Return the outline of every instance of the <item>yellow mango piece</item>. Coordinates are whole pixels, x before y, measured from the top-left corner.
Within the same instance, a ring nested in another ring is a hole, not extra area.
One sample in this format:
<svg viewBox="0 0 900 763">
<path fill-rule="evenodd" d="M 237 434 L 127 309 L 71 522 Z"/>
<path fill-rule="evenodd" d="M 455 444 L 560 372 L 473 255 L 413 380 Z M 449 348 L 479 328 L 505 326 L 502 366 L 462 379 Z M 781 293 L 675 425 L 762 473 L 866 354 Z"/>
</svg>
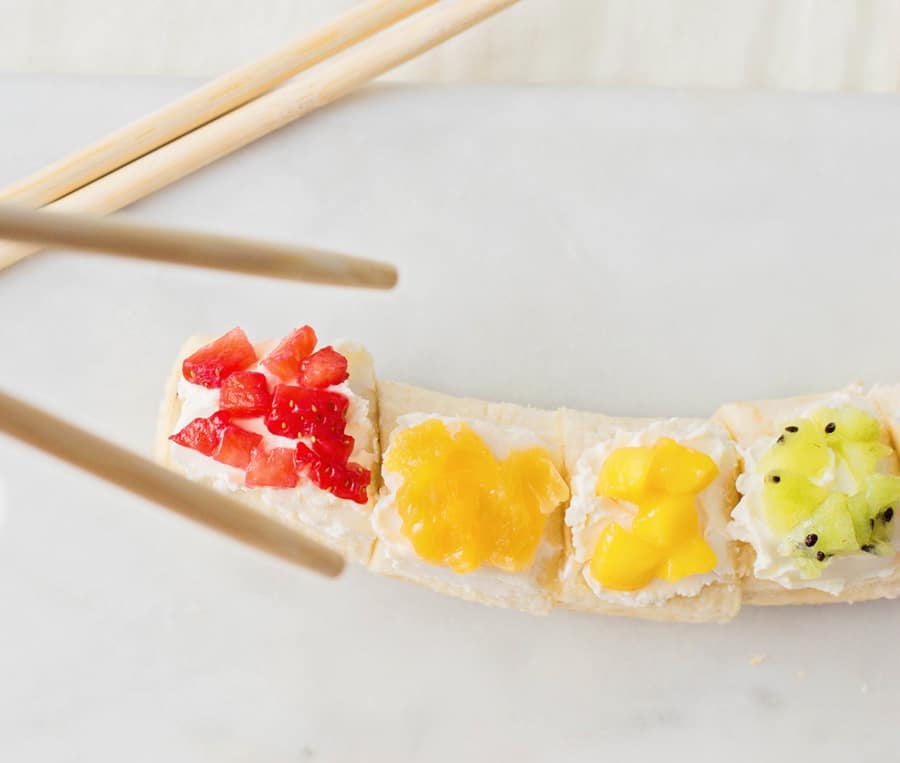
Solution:
<svg viewBox="0 0 900 763">
<path fill-rule="evenodd" d="M 615 450 L 606 458 L 599 473 L 595 491 L 597 495 L 611 498 L 615 500 L 623 500 L 638 503 L 645 493 L 647 479 L 654 457 L 653 447 L 624 447 Z"/>
<path fill-rule="evenodd" d="M 664 550 L 636 536 L 615 523 L 610 523 L 603 530 L 591 560 L 590 567 L 591 574 L 605 589 L 621 591 L 633 591 L 644 587 L 652 580 L 657 569 L 664 560 Z"/>
<path fill-rule="evenodd" d="M 429 563 L 447 565 L 459 573 L 471 571 L 480 565 L 483 557 L 483 551 L 477 534 L 473 532 L 477 526 L 477 519 L 482 510 L 481 496 L 478 490 L 468 489 L 457 480 L 447 480 L 438 488 L 438 483 L 429 481 L 424 474 L 416 479 L 408 480 L 399 490 L 397 496 L 397 506 L 403 525 L 403 532 L 410 540 L 418 556 Z"/>
<path fill-rule="evenodd" d="M 569 498 L 568 486 L 545 451 L 539 447 L 523 451 L 514 451 L 500 463 L 501 479 L 500 492 L 493 503 L 494 513 L 490 520 L 492 551 L 488 559 L 489 564 L 509 572 L 521 571 L 530 565 L 546 524 L 546 517 Z"/>
<path fill-rule="evenodd" d="M 396 503 L 402 522 L 402 532 L 410 541 L 418 556 L 429 563 L 449 566 L 458 573 L 469 573 L 485 563 L 512 573 L 527 569 L 532 563 L 546 524 L 546 517 L 569 497 L 568 487 L 545 450 L 538 448 L 512 452 L 504 461 L 498 460 L 479 436 L 462 422 L 453 434 L 443 421 L 432 419 L 396 433 L 385 457 L 385 468 L 403 476 L 403 483 L 396 494 Z"/>
<path fill-rule="evenodd" d="M 712 483 L 718 474 L 718 468 L 714 460 L 705 453 L 682 445 L 670 438 L 662 437 L 653 446 L 654 452 L 646 483 L 648 489 L 654 492 L 683 495 L 696 495 Z"/>
<path fill-rule="evenodd" d="M 405 475 L 412 473 L 421 465 L 434 462 L 445 455 L 453 445 L 449 430 L 443 421 L 431 418 L 414 427 L 399 431 L 394 437 L 384 459 L 384 468 Z"/>
<path fill-rule="evenodd" d="M 639 511 L 632 524 L 631 530 L 637 537 L 662 547 L 672 547 L 683 542 L 699 532 L 699 518 L 694 496 L 680 496 L 660 496 L 649 499 L 642 503 Z"/>
<path fill-rule="evenodd" d="M 695 536 L 674 550 L 661 567 L 658 576 L 664 580 L 673 583 L 688 576 L 702 574 L 712 571 L 717 565 L 717 559 L 715 553 L 706 541 L 701 536 Z"/>
</svg>

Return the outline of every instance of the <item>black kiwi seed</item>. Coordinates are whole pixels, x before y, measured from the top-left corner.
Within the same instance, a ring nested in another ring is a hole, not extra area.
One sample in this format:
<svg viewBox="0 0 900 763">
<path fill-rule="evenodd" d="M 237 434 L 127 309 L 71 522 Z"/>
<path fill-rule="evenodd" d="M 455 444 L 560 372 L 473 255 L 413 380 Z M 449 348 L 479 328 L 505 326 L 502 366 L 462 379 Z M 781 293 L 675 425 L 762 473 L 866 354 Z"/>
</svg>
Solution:
<svg viewBox="0 0 900 763">
<path fill-rule="evenodd" d="M 874 529 L 875 525 L 875 519 L 873 518 L 871 518 L 869 519 L 870 529 Z"/>
<path fill-rule="evenodd" d="M 818 539 L 817 535 L 813 533 L 806 535 L 804 542 L 807 547 L 813 547 L 817 543 Z"/>
<path fill-rule="evenodd" d="M 785 427 L 785 432 L 795 433 L 799 431 L 798 427 L 794 425 L 792 425 Z"/>
<path fill-rule="evenodd" d="M 816 555 L 816 559 L 820 562 L 824 561 L 826 557 L 825 553 L 821 551 L 818 551 Z"/>
<path fill-rule="evenodd" d="M 875 550 L 874 549 L 874 545 L 869 544 L 865 544 L 861 546 L 861 550 L 865 552 L 870 553 Z"/>
<path fill-rule="evenodd" d="M 894 513 L 893 507 L 887 507 L 884 511 L 884 521 L 889 522 L 892 520 Z"/>
<path fill-rule="evenodd" d="M 782 435 L 778 437 L 776 441 L 777 444 L 783 444 L 785 441 L 785 437 L 786 436 Z"/>
<path fill-rule="evenodd" d="M 833 433 L 836 429 L 836 424 L 833 422 L 829 422 L 825 427 L 825 431 L 828 435 L 829 434 Z"/>
<path fill-rule="evenodd" d="M 778 474 L 774 474 L 770 476 L 771 482 L 772 482 L 776 484 L 780 483 L 781 479 L 781 478 Z"/>
</svg>

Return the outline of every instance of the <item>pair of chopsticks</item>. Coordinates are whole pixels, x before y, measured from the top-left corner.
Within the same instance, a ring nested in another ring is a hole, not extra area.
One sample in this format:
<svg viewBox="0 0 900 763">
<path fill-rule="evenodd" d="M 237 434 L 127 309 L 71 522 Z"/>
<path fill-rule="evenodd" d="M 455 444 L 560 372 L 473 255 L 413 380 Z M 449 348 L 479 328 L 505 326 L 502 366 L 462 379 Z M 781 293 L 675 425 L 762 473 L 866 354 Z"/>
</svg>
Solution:
<svg viewBox="0 0 900 763">
<path fill-rule="evenodd" d="M 248 66 L 242 67 L 0 192 L 0 236 L 19 243 L 0 246 L 0 270 L 49 244 L 131 257 L 324 284 L 391 288 L 396 282 L 396 271 L 387 264 L 318 250 L 101 220 L 74 213 L 105 214 L 122 208 L 332 101 L 512 4 L 514 0 L 370 0 L 325 27 Z M 0 391 L 0 431 L 209 527 L 280 558 L 334 578 L 345 564 L 341 555 L 300 535 L 295 529 L 253 510 L 250 506 L 202 486 Z M 300 76 L 278 89 L 272 89 L 302 72 Z"/>
<path fill-rule="evenodd" d="M 32 207 L 44 206 L 53 211 L 105 214 L 122 208 L 325 105 L 511 5 L 518 0 L 370 0 L 325 27 L 290 44 L 255 63 L 240 68 L 0 192 L 0 202 L 14 202 Z M 0 247 L 0 269 L 40 249 L 32 243 Z"/>
</svg>

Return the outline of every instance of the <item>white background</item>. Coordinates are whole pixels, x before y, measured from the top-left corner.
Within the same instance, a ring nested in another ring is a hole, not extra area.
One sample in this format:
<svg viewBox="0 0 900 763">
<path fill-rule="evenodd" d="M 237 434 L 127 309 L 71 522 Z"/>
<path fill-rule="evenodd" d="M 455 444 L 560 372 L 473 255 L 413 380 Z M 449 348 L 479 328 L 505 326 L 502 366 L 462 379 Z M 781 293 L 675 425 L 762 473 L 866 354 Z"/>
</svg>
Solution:
<svg viewBox="0 0 900 763">
<path fill-rule="evenodd" d="M 619 86 L 652 85 L 656 86 L 896 91 L 900 86 L 900 4 L 896 0 L 647 0 L 524 0 L 499 16 L 389 76 L 400 80 L 589 83 Z M 251 60 L 312 29 L 355 4 L 355 0 L 33 0 L 0 0 L 0 71 L 159 74 L 209 77 Z"/>
<path fill-rule="evenodd" d="M 900 380 L 897 321 L 900 172 L 900 103 L 883 97 L 646 93 L 573 89 L 458 87 L 372 90 L 325 110 L 149 199 L 127 213 L 140 219 L 310 243 L 395 261 L 402 284 L 390 295 L 301 286 L 61 253 L 36 258 L 0 275 L 0 385 L 136 449 L 149 451 L 163 379 L 185 334 L 222 332 L 238 322 L 259 338 L 311 321 L 324 337 L 351 336 L 371 346 L 380 374 L 460 394 L 626 414 L 708 414 L 722 400 L 830 389 L 854 378 Z M 895 602 L 820 608 L 746 610 L 729 626 L 664 625 L 559 612 L 545 619 L 468 604 L 355 570 L 333 583 L 271 563 L 2 438 L 0 470 L 7 495 L 7 521 L 0 534 L 0 760 L 22 762 L 99 761 L 430 761 L 760 760 L 883 761 L 896 757 L 900 608 Z M 0 102 L 17 104 L 2 120 L 1 184 L 184 92 L 192 84 L 172 80 L 0 78 Z"/>
</svg>

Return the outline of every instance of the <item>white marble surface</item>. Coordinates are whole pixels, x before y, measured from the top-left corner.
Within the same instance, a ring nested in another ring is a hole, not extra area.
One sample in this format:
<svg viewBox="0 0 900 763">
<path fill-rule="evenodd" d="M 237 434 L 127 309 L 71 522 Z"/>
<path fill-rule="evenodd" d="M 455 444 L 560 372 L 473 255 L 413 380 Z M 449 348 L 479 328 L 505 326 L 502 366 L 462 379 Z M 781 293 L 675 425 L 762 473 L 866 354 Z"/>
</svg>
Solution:
<svg viewBox="0 0 900 763">
<path fill-rule="evenodd" d="M 676 0 L 521 0 L 514 7 L 387 75 L 398 81 L 584 83 L 621 87 L 645 86 L 895 92 L 900 88 L 900 3 L 896 0 Z M 117 0 L 0 0 L 0 71 L 199 76 L 211 77 L 254 59 L 337 16 L 361 0 Z"/>
<path fill-rule="evenodd" d="M 896 323 L 900 101 L 871 97 L 798 97 L 497 88 L 371 90 L 243 151 L 131 210 L 135 218 L 319 244 L 396 261 L 403 271 L 399 291 L 388 295 L 297 286 L 63 253 L 36 258 L 0 276 L 0 384 L 134 448 L 149 449 L 162 380 L 183 335 L 243 325 L 257 337 L 310 321 L 326 336 L 354 336 L 370 345 L 382 375 L 478 396 L 637 414 L 703 414 L 722 400 L 829 388 L 853 378 L 900 379 Z M 0 757 L 7 761 L 541 761 L 648 760 L 757 760 L 881 761 L 895 758 L 897 708 L 900 704 L 899 603 L 817 608 L 745 611 L 728 627 L 662 625 L 563 613 L 543 619 L 468 604 L 354 570 L 333 584 L 270 562 L 0 437 L 0 470 L 8 505 L 0 543 Z M 0 182 L 8 181 L 186 89 L 185 82 L 0 77 L 0 102 L 11 104 L 0 124 Z"/>
</svg>

